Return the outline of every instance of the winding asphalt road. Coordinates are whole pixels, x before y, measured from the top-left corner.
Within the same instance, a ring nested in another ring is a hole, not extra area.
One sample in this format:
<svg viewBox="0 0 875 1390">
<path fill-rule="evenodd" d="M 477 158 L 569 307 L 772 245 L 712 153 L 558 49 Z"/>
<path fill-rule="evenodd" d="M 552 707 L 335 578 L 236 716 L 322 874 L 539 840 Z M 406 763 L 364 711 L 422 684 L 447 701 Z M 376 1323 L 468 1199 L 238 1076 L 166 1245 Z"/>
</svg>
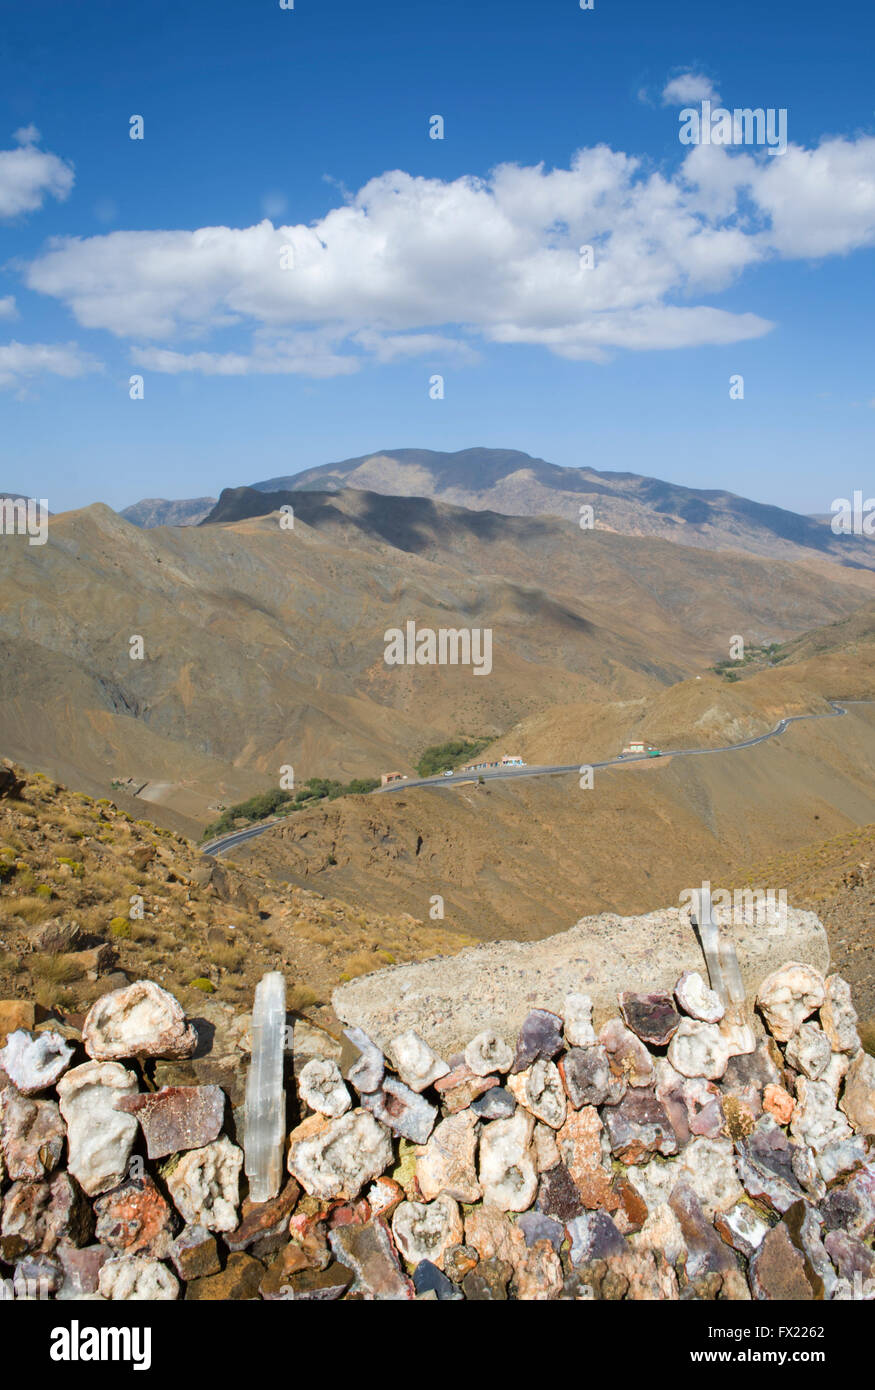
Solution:
<svg viewBox="0 0 875 1390">
<path fill-rule="evenodd" d="M 539 765 L 505 768 L 484 769 L 476 773 L 457 772 L 451 778 L 440 775 L 427 778 L 403 780 L 375 790 L 371 795 L 388 795 L 413 788 L 447 788 L 478 780 L 498 780 L 579 773 L 582 766 L 595 768 L 623 767 L 639 761 L 657 761 L 642 753 L 588 764 L 554 765 Z M 662 750 L 661 758 L 699 756 L 737 751 L 759 745 L 782 734 L 794 722 L 840 717 L 848 713 L 845 706 L 853 704 L 875 704 L 875 700 L 845 700 L 841 702 L 829 701 L 832 712 L 828 714 L 809 714 L 782 718 L 771 731 L 735 744 L 703 748 Z M 215 839 L 201 846 L 202 853 L 217 856 L 283 822 L 287 818 L 279 817 Z"/>
</svg>

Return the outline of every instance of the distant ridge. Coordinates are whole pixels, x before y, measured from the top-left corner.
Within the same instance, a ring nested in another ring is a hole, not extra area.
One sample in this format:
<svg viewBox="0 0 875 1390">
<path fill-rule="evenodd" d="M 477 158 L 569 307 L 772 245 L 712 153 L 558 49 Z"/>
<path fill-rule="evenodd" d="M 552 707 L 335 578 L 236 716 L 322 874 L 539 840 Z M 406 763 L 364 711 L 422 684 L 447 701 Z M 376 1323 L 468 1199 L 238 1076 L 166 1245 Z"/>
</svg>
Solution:
<svg viewBox="0 0 875 1390">
<path fill-rule="evenodd" d="M 725 490 L 688 487 L 629 472 L 600 471 L 590 467 L 561 467 L 512 449 L 473 448 L 452 453 L 404 448 L 385 450 L 251 484 L 256 491 L 270 492 L 354 488 L 386 495 L 432 498 L 467 508 L 523 516 L 549 514 L 577 520 L 584 504 L 593 507 L 595 528 L 629 535 L 659 537 L 686 545 L 710 549 L 736 549 L 752 554 L 795 560 L 817 555 L 854 567 L 875 568 L 875 543 L 865 538 L 836 536 L 818 519 L 772 505 L 755 502 Z"/>
<path fill-rule="evenodd" d="M 735 550 L 751 555 L 797 561 L 825 560 L 855 569 L 875 569 L 875 540 L 866 537 L 833 535 L 826 513 L 807 516 L 718 489 L 698 489 L 628 472 L 600 471 L 590 467 L 561 467 L 517 450 L 476 448 L 452 452 L 404 448 L 381 451 L 224 490 L 218 505 L 212 497 L 183 500 L 146 499 L 120 513 L 136 526 L 191 525 L 204 521 L 231 520 L 228 498 L 249 492 L 275 495 L 315 492 L 325 496 L 345 490 L 401 499 L 428 499 L 465 509 L 519 517 L 552 516 L 580 522 L 582 508 L 591 507 L 593 529 L 629 536 L 657 538 L 705 550 Z M 256 501 L 250 497 L 236 519 L 261 514 Z"/>
<path fill-rule="evenodd" d="M 211 496 L 176 501 L 164 499 L 144 499 L 122 510 L 119 514 L 133 525 L 143 528 L 149 528 L 166 525 L 195 525 L 206 515 L 215 504 L 216 499 Z"/>
</svg>

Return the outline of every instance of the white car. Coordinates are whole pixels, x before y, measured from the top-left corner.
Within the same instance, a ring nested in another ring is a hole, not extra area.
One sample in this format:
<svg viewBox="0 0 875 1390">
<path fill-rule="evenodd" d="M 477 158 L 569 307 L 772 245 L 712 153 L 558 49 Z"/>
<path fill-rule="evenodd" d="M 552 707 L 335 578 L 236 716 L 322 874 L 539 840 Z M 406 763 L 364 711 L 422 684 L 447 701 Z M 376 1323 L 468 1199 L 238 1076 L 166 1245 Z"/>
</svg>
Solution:
<svg viewBox="0 0 875 1390">
<path fill-rule="evenodd" d="M 448 769 L 441 774 L 445 777 L 451 777 L 455 774 L 453 769 Z"/>
</svg>

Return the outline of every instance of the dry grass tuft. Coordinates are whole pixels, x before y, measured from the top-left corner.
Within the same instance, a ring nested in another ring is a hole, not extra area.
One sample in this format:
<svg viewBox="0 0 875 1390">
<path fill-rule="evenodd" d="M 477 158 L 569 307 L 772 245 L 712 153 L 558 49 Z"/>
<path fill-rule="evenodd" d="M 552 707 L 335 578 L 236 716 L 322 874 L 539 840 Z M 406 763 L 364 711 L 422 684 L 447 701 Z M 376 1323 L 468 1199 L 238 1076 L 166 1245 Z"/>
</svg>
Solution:
<svg viewBox="0 0 875 1390">
<path fill-rule="evenodd" d="M 376 971 L 383 967 L 384 963 L 374 954 L 361 952 L 348 955 L 341 962 L 342 975 L 349 979 Z"/>
<path fill-rule="evenodd" d="M 11 914 L 19 917 L 29 925 L 36 925 L 48 920 L 56 914 L 55 905 L 48 899 L 42 896 L 29 895 L 6 900 L 5 905 Z"/>
<path fill-rule="evenodd" d="M 27 957 L 27 965 L 33 977 L 44 984 L 62 985 L 81 979 L 85 973 L 83 965 L 70 955 L 54 955 L 34 953 Z"/>
<path fill-rule="evenodd" d="M 287 1009 L 292 1012 L 301 1012 L 318 1002 L 318 994 L 307 985 L 297 985 L 287 989 L 286 1004 Z"/>
<path fill-rule="evenodd" d="M 238 970 L 246 958 L 246 953 L 240 946 L 216 944 L 210 946 L 209 952 L 212 963 L 226 970 Z"/>
</svg>

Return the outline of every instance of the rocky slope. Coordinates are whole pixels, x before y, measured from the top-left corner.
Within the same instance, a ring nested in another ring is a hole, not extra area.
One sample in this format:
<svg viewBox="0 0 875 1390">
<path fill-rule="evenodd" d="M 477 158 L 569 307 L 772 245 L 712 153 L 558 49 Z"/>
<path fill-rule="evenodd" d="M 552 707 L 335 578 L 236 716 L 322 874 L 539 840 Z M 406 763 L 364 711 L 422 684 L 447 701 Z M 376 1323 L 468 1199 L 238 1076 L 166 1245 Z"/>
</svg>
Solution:
<svg viewBox="0 0 875 1390">
<path fill-rule="evenodd" d="M 9 767 L 0 767 L 0 998 L 34 1001 L 38 1009 L 79 1016 L 102 994 L 131 978 L 147 974 L 174 991 L 190 1009 L 221 1011 L 250 1000 L 255 982 L 268 969 L 286 969 L 294 983 L 288 1003 L 314 1020 L 333 1017 L 329 1003 L 332 988 L 343 979 L 393 963 L 460 948 L 471 938 L 397 913 L 362 910 L 205 857 L 183 837 L 132 817 L 106 799 L 94 800 L 62 788 L 40 776 L 19 773 L 17 793 Z"/>
<path fill-rule="evenodd" d="M 746 877 L 748 882 L 778 882 L 785 885 L 789 900 L 800 907 L 814 911 L 828 926 L 831 958 L 835 969 L 853 981 L 854 996 L 861 1016 L 861 1034 L 869 1047 L 875 1046 L 875 826 L 867 825 L 846 834 L 835 836 L 790 854 L 774 855 L 763 860 Z"/>
</svg>

